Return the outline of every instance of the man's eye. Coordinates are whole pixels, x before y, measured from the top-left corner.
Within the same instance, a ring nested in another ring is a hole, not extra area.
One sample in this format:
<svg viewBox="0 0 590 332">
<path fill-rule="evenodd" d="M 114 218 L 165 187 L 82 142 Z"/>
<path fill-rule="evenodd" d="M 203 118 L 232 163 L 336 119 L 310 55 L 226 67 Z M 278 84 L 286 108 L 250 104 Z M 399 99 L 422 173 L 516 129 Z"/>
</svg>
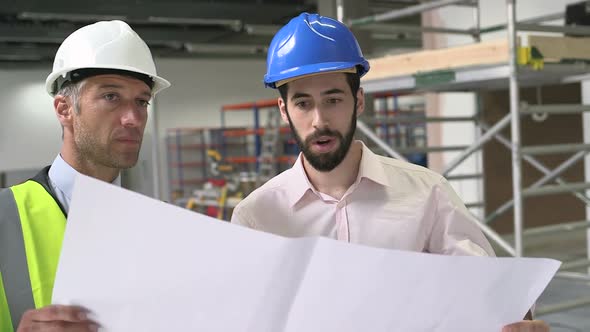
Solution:
<svg viewBox="0 0 590 332">
<path fill-rule="evenodd" d="M 119 97 L 115 94 L 113 93 L 109 93 L 104 95 L 104 98 L 109 101 L 113 101 L 117 99 Z"/>
<path fill-rule="evenodd" d="M 340 102 L 342 100 L 338 98 L 331 98 L 327 100 L 327 103 L 331 104 L 335 104 Z"/>
<path fill-rule="evenodd" d="M 306 101 L 300 101 L 295 103 L 296 107 L 301 108 L 307 108 L 309 105 L 310 104 Z"/>
<path fill-rule="evenodd" d="M 143 107 L 148 107 L 150 104 L 148 100 L 140 100 L 139 99 L 138 104 Z"/>
</svg>

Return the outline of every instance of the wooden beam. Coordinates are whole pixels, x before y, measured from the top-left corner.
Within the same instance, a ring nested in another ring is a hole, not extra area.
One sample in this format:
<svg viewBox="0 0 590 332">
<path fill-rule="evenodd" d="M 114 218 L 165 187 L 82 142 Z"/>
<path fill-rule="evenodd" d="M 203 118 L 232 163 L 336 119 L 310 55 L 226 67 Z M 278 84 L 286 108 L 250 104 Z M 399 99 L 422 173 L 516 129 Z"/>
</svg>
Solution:
<svg viewBox="0 0 590 332">
<path fill-rule="evenodd" d="M 370 59 L 371 70 L 363 78 L 363 80 L 372 80 L 390 77 L 415 74 L 418 73 L 476 65 L 501 63 L 508 61 L 508 44 L 506 40 L 495 40 L 462 46 L 442 49 L 420 51 L 404 54 L 381 57 L 381 58 Z"/>
<path fill-rule="evenodd" d="M 363 81 L 367 81 L 391 77 L 416 74 L 441 70 L 450 70 L 465 67 L 480 65 L 507 64 L 509 55 L 507 39 L 501 39 L 460 46 L 433 50 L 427 50 L 403 54 L 370 59 L 371 70 L 363 77 Z M 590 60 L 590 38 L 577 38 L 569 37 L 528 35 L 520 39 L 520 44 L 526 46 L 532 46 L 538 49 L 542 55 L 545 63 L 553 63 L 571 59 L 584 60 Z"/>
</svg>

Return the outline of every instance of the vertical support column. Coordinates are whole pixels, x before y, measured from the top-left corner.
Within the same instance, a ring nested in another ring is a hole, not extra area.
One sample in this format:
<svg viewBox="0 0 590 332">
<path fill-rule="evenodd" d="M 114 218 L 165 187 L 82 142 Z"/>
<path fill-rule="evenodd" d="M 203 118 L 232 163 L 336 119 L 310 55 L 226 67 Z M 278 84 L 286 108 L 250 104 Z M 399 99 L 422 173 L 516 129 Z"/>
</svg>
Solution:
<svg viewBox="0 0 590 332">
<path fill-rule="evenodd" d="M 181 192 L 182 190 L 182 195 L 185 195 L 184 189 L 183 176 L 182 160 L 181 155 L 181 145 L 182 141 L 181 140 L 182 130 L 180 129 L 176 129 L 175 133 L 176 135 L 175 139 L 176 147 L 176 159 L 177 163 L 178 187 L 179 185 Z M 174 203 L 173 200 L 174 197 L 171 197 L 171 202 Z"/>
<path fill-rule="evenodd" d="M 258 131 L 262 130 L 266 130 L 260 127 L 260 119 L 259 108 L 255 103 L 253 108 L 254 118 L 254 125 L 255 133 L 254 131 L 255 147 L 255 156 L 256 158 L 255 169 L 258 174 L 260 171 L 260 162 L 259 160 L 261 152 L 261 135 L 264 134 Z"/>
<path fill-rule="evenodd" d="M 167 186 L 166 191 L 164 194 L 164 200 L 167 202 L 172 202 L 172 195 L 171 195 L 174 185 L 173 175 L 174 173 L 173 164 L 173 160 L 172 147 L 173 145 L 171 133 L 172 131 L 167 130 L 166 136 L 164 141 L 164 145 L 166 150 L 166 159 L 167 181 Z"/>
<path fill-rule="evenodd" d="M 477 0 L 477 4 L 474 8 L 473 6 L 474 25 L 473 29 L 474 29 L 473 37 L 475 42 L 480 42 L 481 40 L 481 32 L 480 34 L 481 26 L 481 10 L 480 6 L 481 4 L 479 0 Z"/>
<path fill-rule="evenodd" d="M 586 144 L 590 143 L 590 113 L 586 112 L 582 112 L 583 122 L 583 133 L 584 143 Z M 586 105 L 590 105 L 590 80 L 581 82 L 582 96 L 582 104 Z M 584 159 L 585 181 L 590 183 L 590 154 L 587 154 Z M 586 229 L 587 235 L 587 256 L 590 261 L 590 228 Z M 586 205 L 586 219 L 590 221 L 590 205 Z M 587 198 L 590 194 L 590 190 L 586 192 Z M 587 271 L 590 276 L 590 266 Z"/>
<path fill-rule="evenodd" d="M 221 148 L 221 154 L 223 158 L 227 157 L 226 143 L 226 139 L 224 134 L 226 126 L 225 115 L 225 111 L 223 107 L 222 107 L 220 112 L 221 120 L 220 119 L 221 126 L 221 130 L 217 133 L 220 137 L 219 140 L 220 140 Z M 215 135 L 213 130 L 209 130 L 211 136 L 210 139 L 211 143 L 213 143 L 213 135 Z"/>
<path fill-rule="evenodd" d="M 438 117 L 445 116 L 445 108 L 443 105 L 443 94 L 432 92 L 424 93 L 425 111 L 426 117 Z M 427 141 L 426 146 L 443 146 L 443 122 L 431 122 L 426 124 Z M 434 49 L 446 47 L 448 46 L 447 36 L 443 34 L 427 33 L 422 33 L 422 41 L 423 49 Z M 423 12 L 421 15 L 422 26 L 427 26 L 446 27 L 437 10 Z M 445 168 L 445 163 L 442 153 L 431 153 L 427 153 L 428 168 L 441 173 Z"/>
<path fill-rule="evenodd" d="M 519 104 L 518 70 L 516 59 L 517 46 L 516 35 L 516 0 L 507 0 L 508 37 L 509 45 L 509 92 L 510 102 L 511 124 L 512 156 L 512 171 L 513 183 L 514 207 L 514 228 L 515 256 L 520 258 L 523 254 L 523 210 L 522 187 L 522 179 L 521 142 Z"/>
<path fill-rule="evenodd" d="M 158 105 L 155 96 L 152 101 L 151 110 L 151 119 L 152 143 L 152 180 L 154 184 L 153 191 L 153 198 L 161 200 L 162 198 L 162 193 L 160 189 L 161 184 L 160 161 L 160 133 L 158 130 Z"/>
<path fill-rule="evenodd" d="M 485 202 L 485 184 L 483 156 L 483 149 L 475 153 L 476 166 L 475 164 L 476 172 L 482 174 L 482 177 L 477 182 L 477 201 L 481 202 Z M 483 131 L 480 124 L 483 119 L 481 100 L 481 93 L 479 90 L 474 92 L 475 106 L 475 111 L 474 118 L 477 119 L 474 123 L 475 135 L 475 141 L 479 140 L 483 134 Z M 473 9 L 474 28 L 473 39 L 476 43 L 481 41 L 481 35 L 480 31 L 481 27 L 481 4 L 479 0 L 477 0 L 477 4 Z M 485 203 L 477 215 L 482 220 L 484 220 L 486 214 Z"/>
</svg>

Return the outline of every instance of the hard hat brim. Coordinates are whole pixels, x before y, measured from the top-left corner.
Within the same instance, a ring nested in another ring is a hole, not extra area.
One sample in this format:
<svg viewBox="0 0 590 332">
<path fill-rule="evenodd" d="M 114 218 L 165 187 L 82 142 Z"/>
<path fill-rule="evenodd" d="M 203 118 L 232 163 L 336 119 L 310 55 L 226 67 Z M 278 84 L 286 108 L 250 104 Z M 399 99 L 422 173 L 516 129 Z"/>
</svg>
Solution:
<svg viewBox="0 0 590 332">
<path fill-rule="evenodd" d="M 277 83 L 281 82 L 283 83 L 305 76 L 312 74 L 319 74 L 342 71 L 352 68 L 357 68 L 358 74 L 362 77 L 369 69 L 369 64 L 367 60 L 358 62 L 331 62 L 307 65 L 294 68 L 286 72 L 279 73 L 275 75 L 265 75 L 264 80 L 265 87 L 274 88 L 278 87 Z"/>
<path fill-rule="evenodd" d="M 293 77 L 275 82 L 274 84 L 276 88 L 280 88 L 279 87 L 292 81 L 318 75 L 333 73 L 357 73 L 358 69 L 356 67 L 353 67 L 345 69 L 330 71 L 320 72 L 316 72 L 304 75 Z"/>
<path fill-rule="evenodd" d="M 159 92 L 171 86 L 170 82 L 160 76 L 154 75 L 130 66 L 102 66 L 98 65 L 91 68 L 106 69 L 110 69 L 130 71 L 148 76 L 154 81 L 154 85 L 152 89 L 152 96 L 154 96 Z M 70 68 L 64 68 L 58 72 L 54 72 L 49 75 L 46 80 L 46 91 L 50 96 L 54 97 L 57 91 L 53 92 L 54 84 L 58 77 L 63 76 L 72 71 L 80 69 L 87 68 L 88 67 L 72 67 Z"/>
</svg>

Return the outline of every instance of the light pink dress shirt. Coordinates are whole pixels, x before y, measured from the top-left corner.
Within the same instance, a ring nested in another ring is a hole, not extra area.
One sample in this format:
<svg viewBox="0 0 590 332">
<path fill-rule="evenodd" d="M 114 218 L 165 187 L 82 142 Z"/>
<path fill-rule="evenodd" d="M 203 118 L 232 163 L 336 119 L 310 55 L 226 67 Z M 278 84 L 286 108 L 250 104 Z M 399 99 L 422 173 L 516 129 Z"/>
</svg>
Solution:
<svg viewBox="0 0 590 332">
<path fill-rule="evenodd" d="M 453 255 L 494 255 L 493 249 L 456 193 L 442 176 L 419 166 L 374 154 L 363 144 L 362 157 L 357 179 L 340 200 L 319 192 L 311 185 L 303 167 L 301 154 L 292 168 L 278 175 L 250 194 L 234 209 L 231 221 L 251 228 L 288 237 L 322 236 L 375 247 Z"/>
</svg>

